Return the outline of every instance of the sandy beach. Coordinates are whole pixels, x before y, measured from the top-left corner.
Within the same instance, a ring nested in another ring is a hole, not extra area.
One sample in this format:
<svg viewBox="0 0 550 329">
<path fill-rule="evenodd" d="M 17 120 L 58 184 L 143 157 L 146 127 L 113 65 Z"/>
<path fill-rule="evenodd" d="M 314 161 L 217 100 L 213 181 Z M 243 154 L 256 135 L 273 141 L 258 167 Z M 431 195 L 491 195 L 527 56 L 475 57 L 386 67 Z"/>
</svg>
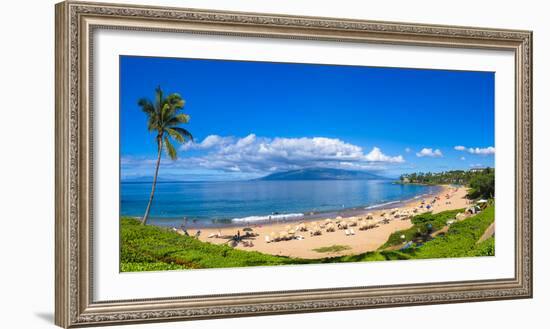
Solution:
<svg viewBox="0 0 550 329">
<path fill-rule="evenodd" d="M 244 241 L 251 242 L 252 246 L 245 246 L 240 242 L 236 248 L 251 251 L 257 251 L 269 254 L 312 259 L 317 258 L 357 254 L 375 250 L 385 243 L 390 235 L 396 231 L 407 229 L 413 226 L 408 215 L 398 219 L 390 212 L 396 212 L 402 214 L 416 214 L 426 211 L 426 206 L 430 204 L 430 211 L 437 213 L 443 211 L 468 207 L 468 201 L 465 197 L 467 193 L 467 188 L 463 187 L 458 188 L 445 186 L 438 195 L 424 198 L 425 204 L 421 205 L 422 199 L 413 200 L 397 208 L 369 210 L 365 210 L 363 214 L 356 214 L 352 217 L 323 218 L 319 220 L 285 222 L 262 224 L 249 223 L 238 227 L 202 228 L 199 240 L 216 244 L 228 243 L 228 236 L 236 235 L 238 230 L 241 235 L 245 235 L 244 227 L 250 227 L 257 236 L 248 238 Z M 292 231 L 296 235 L 304 238 L 266 242 L 266 235 L 271 240 L 282 232 Z M 345 246 L 346 250 L 335 252 L 318 252 L 313 249 L 332 246 L 335 245 Z M 375 227 L 364 230 L 359 229 L 361 223 L 365 223 L 367 214 L 373 215 L 370 224 L 375 223 Z M 336 225 L 357 222 L 358 226 L 349 226 L 348 233 L 353 229 L 354 235 L 346 235 L 346 229 L 340 229 Z M 315 226 L 319 229 L 321 235 L 310 235 Z M 188 229 L 189 234 L 194 235 L 198 229 Z M 296 227 L 306 227 L 307 231 L 297 231 Z M 327 232 L 327 228 L 331 226 L 335 227 L 334 232 Z M 386 223 L 381 222 L 384 218 L 389 219 Z"/>
</svg>

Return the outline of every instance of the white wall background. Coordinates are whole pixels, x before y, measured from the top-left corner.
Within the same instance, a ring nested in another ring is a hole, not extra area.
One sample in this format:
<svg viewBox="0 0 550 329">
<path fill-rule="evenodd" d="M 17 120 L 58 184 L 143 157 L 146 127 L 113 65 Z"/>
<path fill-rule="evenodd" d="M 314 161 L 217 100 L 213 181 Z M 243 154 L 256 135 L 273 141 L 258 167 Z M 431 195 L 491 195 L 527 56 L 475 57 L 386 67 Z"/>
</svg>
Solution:
<svg viewBox="0 0 550 329">
<path fill-rule="evenodd" d="M 0 96 L 0 310 L 0 328 L 53 328 L 54 286 L 54 75 L 54 1 L 50 0 L 5 2 L 0 11 Z M 318 328 L 401 327 L 447 328 L 512 327 L 547 328 L 546 312 L 550 303 L 550 266 L 547 258 L 549 249 L 545 238 L 550 228 L 550 222 L 543 215 L 543 203 L 546 197 L 544 184 L 548 183 L 550 163 L 543 141 L 549 140 L 550 78 L 550 24 L 546 2 L 533 0 L 513 1 L 494 0 L 428 1 L 372 1 L 270 0 L 256 1 L 234 0 L 151 1 L 139 0 L 128 1 L 118 0 L 122 2 L 215 9 L 414 22 L 524 29 L 534 30 L 534 90 L 535 146 L 544 145 L 535 149 L 534 174 L 535 226 L 534 230 L 535 266 L 535 298 L 531 300 L 506 301 L 323 313 L 205 321 L 129 326 L 125 328 L 217 328 L 252 327 L 273 328 L 305 326 Z"/>
</svg>

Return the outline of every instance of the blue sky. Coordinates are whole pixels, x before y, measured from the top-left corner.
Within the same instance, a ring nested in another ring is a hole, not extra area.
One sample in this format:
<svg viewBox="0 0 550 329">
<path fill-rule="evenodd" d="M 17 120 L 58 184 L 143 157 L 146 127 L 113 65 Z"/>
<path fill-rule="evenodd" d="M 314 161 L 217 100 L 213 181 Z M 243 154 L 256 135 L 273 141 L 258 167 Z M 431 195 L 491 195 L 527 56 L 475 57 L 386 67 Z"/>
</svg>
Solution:
<svg viewBox="0 0 550 329">
<path fill-rule="evenodd" d="M 120 143 L 122 179 L 145 179 L 152 176 L 156 155 L 155 134 L 146 130 L 146 117 L 136 103 L 142 97 L 153 99 L 155 88 L 160 85 L 165 93 L 180 93 L 186 102 L 184 112 L 191 116 L 190 123 L 184 126 L 195 136 L 195 142 L 178 146 L 178 160 L 173 161 L 163 156 L 159 177 L 166 180 L 230 180 L 255 178 L 274 172 L 307 167 L 327 167 L 374 171 L 387 176 L 395 177 L 402 173 L 417 171 L 434 172 L 456 169 L 468 169 L 474 166 L 494 166 L 494 72 L 477 72 L 302 64 L 140 57 L 120 56 Z"/>
</svg>

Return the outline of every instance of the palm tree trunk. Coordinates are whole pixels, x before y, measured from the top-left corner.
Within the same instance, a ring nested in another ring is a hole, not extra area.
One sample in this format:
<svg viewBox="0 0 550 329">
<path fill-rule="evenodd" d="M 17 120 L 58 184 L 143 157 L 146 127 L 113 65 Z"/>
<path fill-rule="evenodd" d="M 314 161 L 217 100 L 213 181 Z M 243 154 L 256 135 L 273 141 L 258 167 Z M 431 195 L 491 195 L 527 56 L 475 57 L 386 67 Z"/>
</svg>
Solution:
<svg viewBox="0 0 550 329">
<path fill-rule="evenodd" d="M 163 146 L 161 137 L 157 137 L 158 141 L 158 157 L 157 159 L 155 172 L 152 185 L 152 188 L 148 204 L 144 215 L 141 222 L 144 226 L 145 225 L 148 219 L 149 214 L 154 195 L 156 184 L 159 169 L 162 151 L 162 146 Z"/>
</svg>

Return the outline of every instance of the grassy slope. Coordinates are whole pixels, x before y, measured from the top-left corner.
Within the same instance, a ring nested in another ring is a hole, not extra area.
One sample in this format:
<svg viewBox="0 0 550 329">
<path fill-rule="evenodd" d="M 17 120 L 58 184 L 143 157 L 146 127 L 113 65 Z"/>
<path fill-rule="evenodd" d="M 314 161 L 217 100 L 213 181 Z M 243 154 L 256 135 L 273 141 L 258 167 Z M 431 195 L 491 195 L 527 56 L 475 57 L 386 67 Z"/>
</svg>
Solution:
<svg viewBox="0 0 550 329">
<path fill-rule="evenodd" d="M 167 229 L 151 226 L 142 226 L 136 219 L 121 218 L 121 249 L 120 268 L 121 272 L 165 270 L 196 268 L 213 268 L 255 266 L 352 262 L 393 260 L 402 259 L 456 257 L 494 255 L 494 237 L 479 244 L 475 243 L 494 219 L 494 208 L 490 207 L 480 214 L 454 224 L 446 235 L 425 243 L 422 247 L 403 252 L 397 251 L 379 251 L 347 256 L 335 257 L 312 260 L 269 255 L 257 252 L 234 249 L 228 246 L 211 244 L 199 241 L 193 238 L 179 235 Z M 451 216 L 452 212 L 438 216 L 427 217 L 423 215 L 417 216 L 412 220 L 419 226 L 431 222 L 436 231 L 439 224 Z M 416 229 L 405 234 L 412 234 L 416 233 Z M 398 238 L 404 232 L 396 232 Z M 389 245 L 393 238 L 390 236 Z"/>
<path fill-rule="evenodd" d="M 234 267 L 262 265 L 278 265 L 298 263 L 305 263 L 301 260 L 263 254 L 258 252 L 237 250 L 225 245 L 216 245 L 202 242 L 193 238 L 180 235 L 167 229 L 151 226 L 143 226 L 136 220 L 128 218 L 121 218 L 121 271 L 161 270 L 166 269 Z"/>
<path fill-rule="evenodd" d="M 421 247 L 410 252 L 413 258 L 441 258 L 488 255 L 494 255 L 494 238 L 488 239 L 482 243 L 476 244 L 479 239 L 494 220 L 494 205 L 486 209 L 477 215 L 451 225 L 448 232 L 443 236 L 430 241 L 426 243 Z"/>
<path fill-rule="evenodd" d="M 446 211 L 435 214 L 429 213 L 422 214 L 415 216 L 411 220 L 414 226 L 406 230 L 398 231 L 390 235 L 387 242 L 379 249 L 381 249 L 400 244 L 403 242 L 400 236 L 405 234 L 405 241 L 412 241 L 417 233 L 425 234 L 428 230 L 427 225 L 431 224 L 434 232 L 442 228 L 446 225 L 447 220 L 455 218 L 456 214 L 464 211 L 464 209 L 457 209 L 455 210 Z"/>
</svg>

